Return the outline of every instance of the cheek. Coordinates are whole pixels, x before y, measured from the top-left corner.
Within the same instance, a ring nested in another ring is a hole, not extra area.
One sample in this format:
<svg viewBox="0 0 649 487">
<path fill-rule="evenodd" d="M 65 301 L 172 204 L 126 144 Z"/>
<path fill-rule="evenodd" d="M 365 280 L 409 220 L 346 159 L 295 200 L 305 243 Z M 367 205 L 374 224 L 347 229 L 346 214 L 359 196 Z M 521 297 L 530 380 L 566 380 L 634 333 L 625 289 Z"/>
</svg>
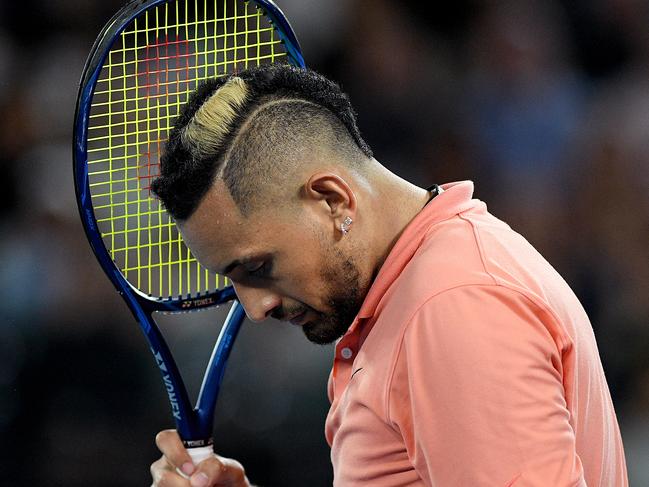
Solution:
<svg viewBox="0 0 649 487">
<path fill-rule="evenodd" d="M 307 266 L 306 263 L 301 264 L 296 262 L 294 265 L 294 270 L 291 275 L 286 284 L 290 295 L 295 298 L 307 304 L 311 305 L 320 298 L 322 291 L 322 280 L 318 266 Z"/>
<path fill-rule="evenodd" d="M 316 309 L 322 309 L 323 304 L 327 302 L 327 283 L 323 277 L 322 266 L 312 253 L 309 257 L 299 259 L 297 256 L 288 260 L 285 278 L 281 278 L 278 284 L 282 289 L 283 293 L 288 299 L 300 302 Z"/>
<path fill-rule="evenodd" d="M 295 231 L 295 225 L 281 229 L 276 229 L 282 236 L 282 242 L 277 246 L 286 248 L 281 253 L 281 271 L 279 267 L 280 259 L 277 260 L 278 268 L 278 286 L 282 287 L 286 297 L 305 304 L 317 309 L 322 309 L 327 300 L 327 290 L 330 286 L 324 276 L 325 267 L 329 262 L 326 237 L 319 229 L 309 224 L 309 222 L 304 222 L 299 231 Z"/>
</svg>

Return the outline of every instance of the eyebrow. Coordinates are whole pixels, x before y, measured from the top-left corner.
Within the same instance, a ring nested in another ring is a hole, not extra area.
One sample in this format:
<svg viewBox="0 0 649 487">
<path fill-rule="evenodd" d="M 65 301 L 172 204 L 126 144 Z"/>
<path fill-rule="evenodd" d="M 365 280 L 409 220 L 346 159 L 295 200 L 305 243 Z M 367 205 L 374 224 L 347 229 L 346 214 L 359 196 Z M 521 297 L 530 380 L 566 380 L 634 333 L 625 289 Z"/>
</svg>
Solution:
<svg viewBox="0 0 649 487">
<path fill-rule="evenodd" d="M 236 259 L 227 264 L 223 270 L 217 274 L 223 275 L 227 275 L 238 266 L 251 262 L 262 259 L 266 258 L 268 254 L 266 252 L 261 254 L 254 254 L 244 257 L 240 259 Z"/>
<path fill-rule="evenodd" d="M 218 272 L 218 274 L 225 275 L 229 274 L 235 268 L 243 263 L 242 261 L 238 260 L 234 260 L 225 267 L 222 272 Z"/>
</svg>

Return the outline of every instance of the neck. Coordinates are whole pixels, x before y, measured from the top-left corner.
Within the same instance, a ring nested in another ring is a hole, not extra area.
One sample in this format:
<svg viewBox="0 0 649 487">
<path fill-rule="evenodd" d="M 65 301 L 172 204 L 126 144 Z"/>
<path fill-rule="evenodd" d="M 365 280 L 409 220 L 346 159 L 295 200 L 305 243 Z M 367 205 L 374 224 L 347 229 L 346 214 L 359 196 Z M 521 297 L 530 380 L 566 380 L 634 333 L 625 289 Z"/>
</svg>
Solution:
<svg viewBox="0 0 649 487">
<path fill-rule="evenodd" d="M 372 280 L 378 273 L 388 255 L 407 226 L 422 209 L 431 196 L 428 191 L 413 184 L 401 178 L 377 163 L 377 171 L 375 189 L 371 194 L 371 208 L 376 209 L 372 214 L 373 221 L 371 227 L 373 235 L 371 235 L 373 261 Z"/>
</svg>

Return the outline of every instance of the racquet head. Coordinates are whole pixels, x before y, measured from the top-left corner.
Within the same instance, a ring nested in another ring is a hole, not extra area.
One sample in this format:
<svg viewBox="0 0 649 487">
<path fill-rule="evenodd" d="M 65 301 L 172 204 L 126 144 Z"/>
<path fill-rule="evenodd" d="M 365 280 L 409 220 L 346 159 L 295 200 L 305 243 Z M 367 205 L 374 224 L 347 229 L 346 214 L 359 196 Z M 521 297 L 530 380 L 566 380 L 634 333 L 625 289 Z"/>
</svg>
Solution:
<svg viewBox="0 0 649 487">
<path fill-rule="evenodd" d="M 117 267 L 119 274 L 135 292 L 168 311 L 193 309 L 212 305 L 233 298 L 232 292 L 223 293 L 227 280 L 206 270 L 198 263 L 184 243 L 172 220 L 150 190 L 150 184 L 159 172 L 159 157 L 175 118 L 190 95 L 203 80 L 230 74 L 258 65 L 279 62 L 304 65 L 297 41 L 288 23 L 274 4 L 268 1 L 216 0 L 175 0 L 171 1 L 137 1 L 128 5 L 109 22 L 97 41 L 87 63 L 81 85 L 75 128 L 75 173 L 81 213 L 87 228 L 96 229 L 101 241 L 91 231 L 90 241 L 101 262 L 110 268 Z"/>
</svg>

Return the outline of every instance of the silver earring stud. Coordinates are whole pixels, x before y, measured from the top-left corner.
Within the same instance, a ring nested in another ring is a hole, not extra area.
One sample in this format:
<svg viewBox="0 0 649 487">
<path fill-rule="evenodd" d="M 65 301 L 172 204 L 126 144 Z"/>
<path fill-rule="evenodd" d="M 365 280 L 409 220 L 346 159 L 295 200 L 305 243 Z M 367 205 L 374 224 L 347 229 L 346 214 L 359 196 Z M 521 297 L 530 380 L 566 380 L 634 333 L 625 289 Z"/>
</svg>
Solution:
<svg viewBox="0 0 649 487">
<path fill-rule="evenodd" d="M 348 231 L 349 233 L 349 228 L 353 222 L 353 220 L 348 216 L 347 216 L 340 225 L 340 229 L 343 236 L 347 235 Z"/>
</svg>

